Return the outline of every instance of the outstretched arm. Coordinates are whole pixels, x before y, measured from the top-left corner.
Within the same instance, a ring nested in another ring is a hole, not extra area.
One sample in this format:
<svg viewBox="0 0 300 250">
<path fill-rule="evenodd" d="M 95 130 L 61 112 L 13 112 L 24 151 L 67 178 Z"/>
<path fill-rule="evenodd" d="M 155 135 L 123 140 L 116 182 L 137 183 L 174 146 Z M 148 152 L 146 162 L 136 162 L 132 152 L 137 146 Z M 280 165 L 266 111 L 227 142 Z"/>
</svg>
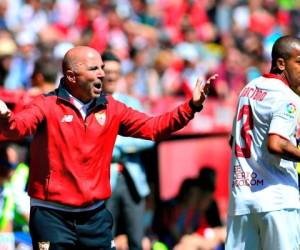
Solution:
<svg viewBox="0 0 300 250">
<path fill-rule="evenodd" d="M 204 102 L 207 96 L 210 85 L 217 77 L 217 75 L 212 75 L 202 86 L 198 80 L 193 93 L 193 97 L 180 105 L 172 111 L 164 113 L 158 116 L 150 116 L 127 107 L 123 104 L 119 103 L 118 109 L 122 114 L 121 125 L 119 130 L 119 134 L 121 135 L 152 140 L 159 141 L 168 137 L 174 132 L 182 128 L 187 125 L 190 120 L 194 118 L 195 112 L 201 111 Z"/>
<path fill-rule="evenodd" d="M 44 96 L 38 97 L 24 108 L 23 110 L 17 113 L 12 112 L 2 100 L 0 100 L 0 140 L 18 140 L 23 138 L 26 136 L 34 134 L 38 126 L 44 118 L 44 111 L 42 110 L 44 106 Z"/>
</svg>

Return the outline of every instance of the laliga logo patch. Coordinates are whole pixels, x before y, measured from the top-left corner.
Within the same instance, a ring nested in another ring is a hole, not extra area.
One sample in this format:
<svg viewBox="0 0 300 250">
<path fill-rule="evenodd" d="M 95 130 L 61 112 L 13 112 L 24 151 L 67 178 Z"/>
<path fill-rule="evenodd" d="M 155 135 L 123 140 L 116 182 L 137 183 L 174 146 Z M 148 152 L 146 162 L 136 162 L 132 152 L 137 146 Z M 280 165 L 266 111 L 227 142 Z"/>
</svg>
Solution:
<svg viewBox="0 0 300 250">
<path fill-rule="evenodd" d="M 97 112 L 99 113 L 95 113 L 95 117 L 98 123 L 102 126 L 105 124 L 106 118 L 106 113 L 104 112 Z"/>
<path fill-rule="evenodd" d="M 289 114 L 294 114 L 296 111 L 296 107 L 293 103 L 289 103 L 288 105 L 287 103 L 286 109 Z"/>
<path fill-rule="evenodd" d="M 50 242 L 48 241 L 41 241 L 43 242 L 38 242 L 38 244 L 39 250 L 49 250 L 50 246 Z"/>
</svg>

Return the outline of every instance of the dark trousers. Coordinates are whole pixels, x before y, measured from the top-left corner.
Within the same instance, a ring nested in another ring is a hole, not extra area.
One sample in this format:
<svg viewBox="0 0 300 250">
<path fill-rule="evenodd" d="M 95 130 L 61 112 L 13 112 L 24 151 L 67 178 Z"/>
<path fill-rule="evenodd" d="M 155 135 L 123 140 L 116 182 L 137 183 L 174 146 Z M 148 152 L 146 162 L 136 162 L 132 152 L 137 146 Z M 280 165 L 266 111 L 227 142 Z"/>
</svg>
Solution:
<svg viewBox="0 0 300 250">
<path fill-rule="evenodd" d="M 110 213 L 104 205 L 91 211 L 83 212 L 67 212 L 41 207 L 32 207 L 30 213 L 30 221 L 29 223 L 33 246 L 33 250 L 39 250 L 43 249 L 54 250 L 110 250 L 115 249 L 112 234 L 112 225 L 113 221 Z"/>
<path fill-rule="evenodd" d="M 119 231 L 117 227 L 120 226 L 120 220 L 123 222 L 122 229 L 126 234 L 128 238 L 129 248 L 131 250 L 141 250 L 142 246 L 141 244 L 144 234 L 144 226 L 143 219 L 144 221 L 145 198 L 141 198 L 134 192 L 133 187 L 133 183 L 130 182 L 123 173 L 119 174 L 116 186 L 112 193 L 111 198 L 107 202 L 107 208 L 112 214 L 114 219 L 113 234 L 115 237 L 118 231 Z"/>
</svg>

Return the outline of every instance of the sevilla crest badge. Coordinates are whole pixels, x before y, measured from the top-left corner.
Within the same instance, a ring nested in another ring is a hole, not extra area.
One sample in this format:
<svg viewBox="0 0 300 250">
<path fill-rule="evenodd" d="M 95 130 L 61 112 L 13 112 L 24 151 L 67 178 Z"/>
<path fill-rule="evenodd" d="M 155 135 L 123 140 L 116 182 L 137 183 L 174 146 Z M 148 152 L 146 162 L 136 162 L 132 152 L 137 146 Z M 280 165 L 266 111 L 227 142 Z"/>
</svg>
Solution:
<svg viewBox="0 0 300 250">
<path fill-rule="evenodd" d="M 106 118 L 106 113 L 104 112 L 97 112 L 99 113 L 95 113 L 95 117 L 98 123 L 102 126 L 105 124 Z"/>
</svg>

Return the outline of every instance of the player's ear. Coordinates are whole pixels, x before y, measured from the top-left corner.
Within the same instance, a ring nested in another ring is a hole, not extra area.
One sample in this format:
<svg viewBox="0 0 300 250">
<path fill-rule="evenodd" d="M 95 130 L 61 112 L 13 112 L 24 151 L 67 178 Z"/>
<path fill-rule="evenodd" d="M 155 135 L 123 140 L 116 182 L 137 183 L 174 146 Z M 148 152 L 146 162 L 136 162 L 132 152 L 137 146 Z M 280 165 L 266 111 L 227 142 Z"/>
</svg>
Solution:
<svg viewBox="0 0 300 250">
<path fill-rule="evenodd" d="M 73 83 L 74 81 L 75 83 L 76 79 L 75 72 L 69 69 L 70 70 L 67 70 L 65 74 L 67 79 L 68 79 L 68 81 Z"/>
<path fill-rule="evenodd" d="M 278 58 L 276 62 L 277 67 L 280 71 L 284 71 L 286 66 L 285 65 L 285 60 L 282 58 Z"/>
</svg>

